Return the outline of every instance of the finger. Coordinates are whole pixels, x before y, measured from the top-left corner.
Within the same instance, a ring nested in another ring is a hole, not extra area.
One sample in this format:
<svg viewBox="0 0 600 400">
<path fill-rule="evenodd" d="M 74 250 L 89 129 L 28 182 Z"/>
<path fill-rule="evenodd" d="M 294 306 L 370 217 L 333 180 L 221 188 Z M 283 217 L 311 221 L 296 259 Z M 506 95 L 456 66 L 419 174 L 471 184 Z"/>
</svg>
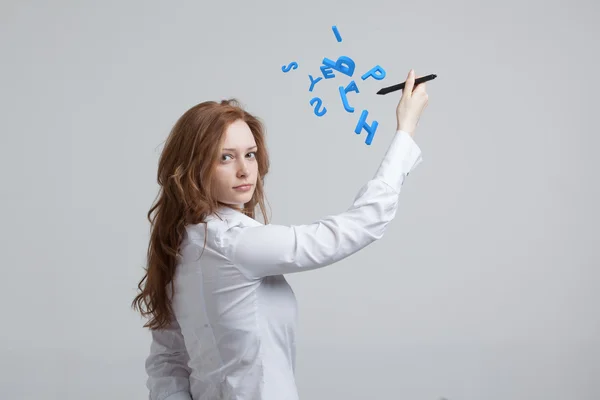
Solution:
<svg viewBox="0 0 600 400">
<path fill-rule="evenodd" d="M 426 90 L 426 82 L 423 82 L 416 85 L 413 91 L 413 93 L 418 92 L 425 92 Z"/>
<path fill-rule="evenodd" d="M 413 77 L 415 76 L 414 71 L 415 70 L 411 69 L 406 80 L 405 87 L 403 91 L 403 93 L 406 92 L 407 94 L 411 94 L 413 90 L 414 82 L 415 78 Z"/>
<path fill-rule="evenodd" d="M 417 83 L 413 88 L 413 92 L 418 88 L 424 85 L 427 82 L 420 82 L 422 83 Z M 419 76 L 415 78 L 415 82 L 419 79 L 425 76 Z"/>
</svg>

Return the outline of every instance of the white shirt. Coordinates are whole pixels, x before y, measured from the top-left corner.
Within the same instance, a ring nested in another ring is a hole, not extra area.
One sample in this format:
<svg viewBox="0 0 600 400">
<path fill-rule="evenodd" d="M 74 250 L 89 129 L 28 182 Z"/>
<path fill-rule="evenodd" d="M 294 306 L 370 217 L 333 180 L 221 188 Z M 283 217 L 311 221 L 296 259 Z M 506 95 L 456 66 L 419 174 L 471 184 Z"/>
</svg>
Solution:
<svg viewBox="0 0 600 400">
<path fill-rule="evenodd" d="M 328 216 L 310 224 L 293 226 L 265 225 L 235 210 L 225 207 L 207 218 L 206 223 L 188 226 L 180 248 L 181 259 L 177 266 L 174 281 L 173 309 L 176 319 L 168 329 L 152 331 L 152 343 L 146 366 L 150 400 L 298 400 L 295 376 L 297 303 L 294 294 L 283 275 L 327 266 L 348 257 L 383 236 L 386 227 L 396 214 L 399 194 L 405 178 L 422 160 L 421 151 L 408 133 L 398 130 L 375 175 L 359 191 L 350 207 L 340 214 Z"/>
</svg>

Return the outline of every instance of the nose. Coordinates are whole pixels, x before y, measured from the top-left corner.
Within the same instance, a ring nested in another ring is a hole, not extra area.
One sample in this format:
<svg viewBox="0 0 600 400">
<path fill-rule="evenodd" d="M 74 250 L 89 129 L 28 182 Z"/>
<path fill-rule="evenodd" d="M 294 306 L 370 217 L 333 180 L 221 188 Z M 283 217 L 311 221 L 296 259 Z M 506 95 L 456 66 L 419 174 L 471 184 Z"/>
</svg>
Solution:
<svg viewBox="0 0 600 400">
<path fill-rule="evenodd" d="M 239 166 L 238 167 L 238 177 L 244 177 L 248 176 L 249 172 L 248 166 L 247 165 L 245 161 L 241 161 Z"/>
</svg>

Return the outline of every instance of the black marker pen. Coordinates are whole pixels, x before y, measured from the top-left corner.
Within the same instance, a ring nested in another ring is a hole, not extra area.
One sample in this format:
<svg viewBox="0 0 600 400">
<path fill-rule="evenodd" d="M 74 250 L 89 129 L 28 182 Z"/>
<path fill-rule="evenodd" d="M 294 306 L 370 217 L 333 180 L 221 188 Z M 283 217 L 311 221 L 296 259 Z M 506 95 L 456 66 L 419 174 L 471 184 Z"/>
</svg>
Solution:
<svg viewBox="0 0 600 400">
<path fill-rule="evenodd" d="M 386 94 L 403 89 L 404 89 L 406 82 L 405 80 L 405 82 L 391 86 L 380 89 L 377 93 L 377 94 L 382 95 Z M 436 78 L 438 76 L 435 74 L 432 74 L 418 78 L 415 80 L 413 88 L 417 86 L 418 84 L 432 80 Z"/>
</svg>

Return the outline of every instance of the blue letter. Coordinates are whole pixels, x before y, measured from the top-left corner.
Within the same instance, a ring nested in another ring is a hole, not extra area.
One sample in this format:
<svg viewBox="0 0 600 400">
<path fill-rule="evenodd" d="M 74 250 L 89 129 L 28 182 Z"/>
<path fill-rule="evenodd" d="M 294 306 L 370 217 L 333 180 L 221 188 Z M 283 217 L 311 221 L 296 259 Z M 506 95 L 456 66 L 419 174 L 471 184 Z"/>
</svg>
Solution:
<svg viewBox="0 0 600 400">
<path fill-rule="evenodd" d="M 349 105 L 346 94 L 350 91 L 355 91 L 359 93 L 358 89 L 356 85 L 355 81 L 351 81 L 349 85 L 344 89 L 343 85 L 339 87 L 340 96 L 341 96 L 344 108 L 347 112 L 353 113 L 354 112 L 354 108 Z"/>
<path fill-rule="evenodd" d="M 368 115 L 368 111 L 363 109 L 361 116 L 355 129 L 355 134 L 360 134 L 364 128 L 368 133 L 365 143 L 370 146 L 378 125 L 378 121 L 373 121 L 372 125 L 370 126 L 366 124 L 366 118 Z"/>
<path fill-rule="evenodd" d="M 334 77 L 335 75 L 332 73 L 331 68 L 325 65 L 322 65 L 320 68 L 322 72 L 325 79 L 329 79 Z"/>
<path fill-rule="evenodd" d="M 339 86 L 339 88 L 340 96 L 341 96 L 344 108 L 347 112 L 352 113 L 354 112 L 354 108 L 349 106 L 347 99 L 346 93 L 343 86 Z"/>
<path fill-rule="evenodd" d="M 354 80 L 352 81 L 351 81 L 349 85 L 345 88 L 345 92 L 347 93 L 350 91 L 355 91 L 356 93 L 360 93 L 359 92 L 358 88 Z"/>
<path fill-rule="evenodd" d="M 296 62 L 292 62 L 287 66 L 282 66 L 282 71 L 285 73 L 289 72 L 292 69 L 296 69 L 298 68 L 298 64 Z"/>
<path fill-rule="evenodd" d="M 332 28 L 336 38 L 338 42 L 342 42 L 342 39 L 336 26 L 333 26 Z"/>
<path fill-rule="evenodd" d="M 364 80 L 371 76 L 377 80 L 381 80 L 385 78 L 386 74 L 385 70 L 381 67 L 377 65 L 362 76 L 362 80 Z M 374 74 L 374 72 L 379 72 L 379 75 Z"/>
<path fill-rule="evenodd" d="M 309 74 L 309 78 L 311 82 L 311 83 L 309 91 L 312 92 L 315 84 L 319 81 L 323 79 L 324 78 L 319 77 L 315 79 L 310 75 Z"/>
<path fill-rule="evenodd" d="M 311 107 L 316 101 L 317 105 L 314 111 L 316 116 L 320 117 L 324 115 L 327 111 L 327 110 L 324 106 L 323 109 L 320 113 L 318 110 L 318 108 L 322 105 L 322 101 L 320 98 L 316 97 L 310 100 L 310 102 Z"/>
<path fill-rule="evenodd" d="M 353 60 L 346 56 L 340 56 L 336 62 L 324 57 L 323 64 L 349 76 L 352 77 L 355 68 L 355 64 Z"/>
</svg>

